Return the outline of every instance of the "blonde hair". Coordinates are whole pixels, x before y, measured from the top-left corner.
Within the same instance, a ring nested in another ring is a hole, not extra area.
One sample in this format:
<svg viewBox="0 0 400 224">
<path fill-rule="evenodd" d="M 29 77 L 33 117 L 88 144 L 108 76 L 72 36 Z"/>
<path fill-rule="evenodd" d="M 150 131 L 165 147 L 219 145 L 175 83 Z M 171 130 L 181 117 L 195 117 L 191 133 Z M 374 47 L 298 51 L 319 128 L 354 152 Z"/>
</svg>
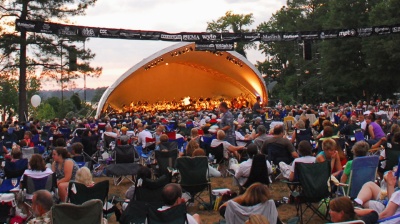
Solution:
<svg viewBox="0 0 400 224">
<path fill-rule="evenodd" d="M 88 186 L 93 184 L 93 180 L 92 175 L 90 171 L 87 167 L 81 167 L 77 172 L 75 177 L 75 181 L 77 182 L 85 185 Z"/>
<path fill-rule="evenodd" d="M 219 140 L 223 140 L 225 137 L 226 136 L 224 131 L 222 130 L 218 130 L 217 133 L 217 139 Z"/>
</svg>

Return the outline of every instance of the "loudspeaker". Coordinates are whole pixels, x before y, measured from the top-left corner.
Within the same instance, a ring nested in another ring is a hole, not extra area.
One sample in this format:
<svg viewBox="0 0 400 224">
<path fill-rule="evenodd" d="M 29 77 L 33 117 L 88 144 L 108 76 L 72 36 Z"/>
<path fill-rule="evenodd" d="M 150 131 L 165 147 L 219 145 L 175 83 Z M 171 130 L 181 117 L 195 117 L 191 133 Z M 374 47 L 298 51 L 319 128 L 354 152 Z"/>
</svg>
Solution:
<svg viewBox="0 0 400 224">
<path fill-rule="evenodd" d="M 306 60 L 312 60 L 312 46 L 311 42 L 309 42 L 305 41 L 303 44 L 303 59 Z"/>
<path fill-rule="evenodd" d="M 69 71 L 77 71 L 77 53 L 75 48 L 74 47 L 70 47 L 69 49 L 68 47 L 69 61 Z"/>
</svg>

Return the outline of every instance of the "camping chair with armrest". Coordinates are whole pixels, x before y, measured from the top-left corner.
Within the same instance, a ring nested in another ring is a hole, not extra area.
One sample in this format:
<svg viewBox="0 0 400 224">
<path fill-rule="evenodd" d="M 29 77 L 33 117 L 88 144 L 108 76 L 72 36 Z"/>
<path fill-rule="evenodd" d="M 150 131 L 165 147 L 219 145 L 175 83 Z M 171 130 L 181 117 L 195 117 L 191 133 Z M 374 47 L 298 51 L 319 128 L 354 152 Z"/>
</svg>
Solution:
<svg viewBox="0 0 400 224">
<path fill-rule="evenodd" d="M 248 220 L 250 215 L 255 214 L 260 214 L 266 217 L 270 224 L 271 223 L 277 223 L 278 219 L 278 213 L 274 200 L 270 199 L 268 201 L 251 206 L 243 206 L 232 200 L 228 201 L 226 209 L 225 214 L 226 223 L 234 223 L 232 224 L 240 223 L 244 223 Z"/>
<path fill-rule="evenodd" d="M 345 190 L 345 195 L 349 196 L 351 198 L 356 198 L 359 192 L 364 184 L 370 181 L 375 181 L 377 171 L 379 162 L 379 157 L 377 156 L 365 156 L 363 157 L 357 157 L 353 160 L 350 174 L 349 179 L 349 187 L 348 185 L 346 192 Z"/>
<path fill-rule="evenodd" d="M 227 165 L 228 159 L 229 158 L 225 158 L 224 155 L 224 146 L 221 142 L 221 144 L 215 147 L 211 147 L 210 145 L 210 154 L 214 156 L 215 164 L 217 164 L 221 167 L 219 169 L 221 170 L 226 169 L 228 164 Z"/>
<path fill-rule="evenodd" d="M 295 205 L 297 214 L 300 218 L 300 222 L 304 224 L 304 218 L 306 210 L 310 210 L 314 213 L 311 215 L 307 214 L 308 219 L 305 223 L 309 222 L 316 213 L 321 219 L 329 221 L 328 218 L 329 204 L 328 200 L 322 200 L 331 197 L 330 191 L 328 185 L 328 181 L 330 181 L 331 171 L 330 163 L 327 161 L 320 163 L 296 163 L 295 168 L 295 174 L 298 178 L 298 182 L 287 182 L 294 184 L 289 188 L 291 191 L 291 198 L 294 198 Z M 322 206 L 326 207 L 326 211 L 319 211 Z M 305 206 L 303 209 L 303 205 Z"/>
<path fill-rule="evenodd" d="M 177 149 L 180 150 L 182 149 L 184 144 L 185 144 L 185 142 L 184 138 L 179 138 L 175 139 L 169 139 L 169 142 L 175 142 L 176 144 Z"/>
<path fill-rule="evenodd" d="M 57 197 L 58 194 L 57 189 L 57 182 L 56 173 L 54 173 L 47 176 L 40 178 L 35 178 L 25 175 L 24 175 L 22 180 L 21 183 L 21 190 L 20 190 L 23 196 L 23 200 L 24 204 L 28 206 L 31 215 L 34 214 L 31 206 L 32 202 L 32 194 L 38 190 L 42 190 L 44 189 L 50 191 L 48 192 L 52 192 L 54 197 Z M 26 219 L 29 220 L 29 217 Z"/>
<path fill-rule="evenodd" d="M 392 146 L 391 148 L 387 147 L 385 147 L 386 165 L 384 169 L 384 171 L 392 170 L 394 166 L 396 166 L 398 163 L 400 155 L 400 144 L 393 144 L 392 142 L 391 146 Z"/>
<path fill-rule="evenodd" d="M 95 224 L 104 223 L 103 216 L 103 205 L 101 200 L 97 199 L 93 199 L 87 201 L 80 205 L 65 203 L 54 205 L 51 210 L 52 224 L 67 224 L 76 223 Z"/>
<path fill-rule="evenodd" d="M 138 180 L 135 185 L 135 191 L 133 196 L 130 200 L 128 205 L 122 214 L 119 222 L 123 224 L 138 223 L 145 223 L 148 211 L 148 208 L 150 205 L 158 208 L 162 207 L 163 203 L 162 195 L 162 191 L 165 185 L 169 183 L 170 177 L 165 175 L 155 180 L 149 179 Z"/>
<path fill-rule="evenodd" d="M 62 134 L 65 140 L 66 140 L 70 139 L 71 135 L 71 129 L 69 128 L 59 128 L 59 130 Z"/>
<path fill-rule="evenodd" d="M 214 135 L 212 135 L 208 136 L 204 135 L 204 130 L 203 132 L 203 136 L 201 137 L 200 144 L 200 148 L 204 149 L 205 150 L 207 155 L 210 153 L 211 153 L 211 144 L 212 140 L 216 138 Z"/>
<path fill-rule="evenodd" d="M 186 207 L 184 203 L 177 205 L 169 208 L 165 210 L 159 210 L 158 207 L 153 206 L 149 206 L 149 208 L 147 216 L 147 223 L 150 224 L 162 224 L 166 223 L 171 224 L 179 224 L 188 223 L 187 216 L 187 211 Z"/>
<path fill-rule="evenodd" d="M 176 161 L 178 157 L 178 151 L 177 149 L 174 149 L 170 150 L 159 150 L 155 151 L 155 158 L 157 162 L 158 168 L 157 176 L 167 175 L 169 176 L 170 175 L 169 168 L 175 169 L 176 167 Z"/>
<path fill-rule="evenodd" d="M 138 160 L 136 157 L 136 152 L 134 146 L 130 145 L 117 145 L 114 149 L 115 153 L 114 164 L 110 165 L 107 169 L 112 169 L 113 171 L 113 175 L 114 185 L 118 185 L 125 179 L 129 180 L 130 182 L 135 183 L 133 178 L 128 177 L 134 174 L 132 170 L 136 167 Z"/>
<path fill-rule="evenodd" d="M 29 161 L 33 154 L 35 154 L 35 150 L 34 147 L 22 147 L 21 150 L 22 154 L 22 158 L 25 159 L 27 159 Z"/>
<path fill-rule="evenodd" d="M 176 162 L 176 167 L 179 171 L 180 175 L 180 184 L 183 190 L 189 193 L 191 197 L 192 197 L 190 201 L 196 200 L 204 205 L 206 205 L 205 201 L 200 197 L 203 191 L 208 189 L 210 205 L 212 204 L 211 185 L 208 169 L 208 158 L 204 156 L 195 157 L 191 158 L 191 157 L 184 156 L 177 159 Z M 210 208 L 211 206 L 204 206 Z"/>
<path fill-rule="evenodd" d="M 5 178 L 1 184 L 0 187 L 0 193 L 6 193 L 10 192 L 10 190 L 19 188 L 20 180 L 24 172 L 28 167 L 28 160 L 26 159 L 19 159 L 18 161 L 12 162 L 7 160 L 5 163 L 4 172 Z"/>
</svg>

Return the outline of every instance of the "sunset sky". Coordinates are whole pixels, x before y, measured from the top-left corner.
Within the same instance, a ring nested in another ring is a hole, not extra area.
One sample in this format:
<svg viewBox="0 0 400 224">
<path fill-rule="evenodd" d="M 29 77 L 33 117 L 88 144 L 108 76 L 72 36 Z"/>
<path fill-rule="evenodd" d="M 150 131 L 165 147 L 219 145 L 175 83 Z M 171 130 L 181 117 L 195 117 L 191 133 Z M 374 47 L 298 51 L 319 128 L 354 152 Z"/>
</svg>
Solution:
<svg viewBox="0 0 400 224">
<path fill-rule="evenodd" d="M 95 6 L 88 9 L 86 16 L 72 18 L 71 21 L 76 25 L 90 26 L 110 28 L 120 28 L 136 30 L 152 30 L 163 31 L 172 33 L 177 32 L 205 32 L 208 22 L 216 20 L 230 10 L 236 14 L 244 14 L 253 13 L 255 22 L 251 28 L 255 28 L 260 22 L 268 21 L 272 14 L 286 4 L 286 0 L 205 0 L 201 1 L 187 0 L 170 0 L 166 1 L 156 0 L 98 0 Z M 103 74 L 97 79 L 88 79 L 87 84 L 87 88 L 92 88 L 111 85 L 116 79 L 131 67 L 143 59 L 164 48 L 176 44 L 174 42 L 108 39 L 92 38 L 86 43 L 86 47 L 91 49 L 96 55 L 91 65 L 103 67 Z M 261 61 L 265 57 L 255 50 L 248 51 L 248 58 L 253 65 L 257 60 Z M 77 80 L 77 88 L 83 88 L 83 81 Z"/>
</svg>

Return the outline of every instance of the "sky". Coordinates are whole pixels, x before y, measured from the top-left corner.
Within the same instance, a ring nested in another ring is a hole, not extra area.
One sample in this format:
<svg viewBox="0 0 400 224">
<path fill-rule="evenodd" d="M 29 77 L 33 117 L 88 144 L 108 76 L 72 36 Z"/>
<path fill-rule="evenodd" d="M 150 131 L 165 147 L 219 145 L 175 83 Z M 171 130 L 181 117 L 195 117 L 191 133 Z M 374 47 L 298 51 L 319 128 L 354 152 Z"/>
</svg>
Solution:
<svg viewBox="0 0 400 224">
<path fill-rule="evenodd" d="M 76 25 L 110 28 L 120 28 L 136 30 L 154 30 L 172 33 L 181 32 L 206 32 L 207 23 L 216 20 L 230 10 L 236 14 L 246 14 L 253 13 L 254 21 L 253 25 L 248 28 L 256 28 L 258 24 L 269 20 L 272 15 L 284 5 L 286 4 L 286 0 L 205 0 L 201 1 L 187 0 L 170 0 L 166 1 L 158 0 L 98 0 L 94 7 L 89 8 L 85 16 L 76 17 L 69 19 Z M 99 66 L 103 67 L 103 74 L 98 78 L 87 78 L 87 88 L 93 88 L 107 86 L 111 85 L 115 80 L 130 68 L 145 58 L 163 49 L 176 43 L 176 42 L 133 40 L 123 40 L 113 39 L 91 38 L 86 44 L 85 48 L 89 48 L 97 55 L 91 63 L 94 66 Z M 250 50 L 247 54 L 249 61 L 254 64 L 258 61 L 263 61 L 264 57 L 261 53 L 255 50 Z M 83 81 L 77 80 L 77 88 L 83 88 Z"/>
</svg>

